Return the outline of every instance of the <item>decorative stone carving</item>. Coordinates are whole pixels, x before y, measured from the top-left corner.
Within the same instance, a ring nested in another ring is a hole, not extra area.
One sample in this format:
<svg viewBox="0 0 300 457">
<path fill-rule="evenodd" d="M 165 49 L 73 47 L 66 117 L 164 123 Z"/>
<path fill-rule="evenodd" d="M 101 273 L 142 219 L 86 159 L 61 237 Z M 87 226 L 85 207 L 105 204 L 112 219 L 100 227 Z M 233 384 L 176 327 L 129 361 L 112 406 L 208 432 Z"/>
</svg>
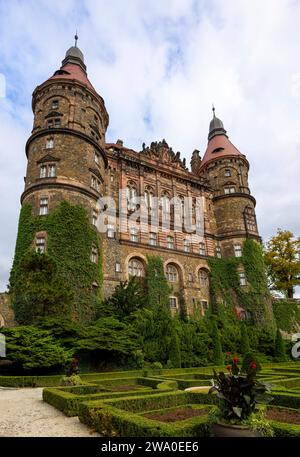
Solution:
<svg viewBox="0 0 300 457">
<path fill-rule="evenodd" d="M 167 143 L 164 138 L 161 142 L 153 142 L 148 146 L 146 147 L 144 142 L 142 146 L 142 151 L 140 151 L 140 154 L 145 154 L 148 158 L 160 161 L 162 163 L 177 168 L 181 168 L 187 171 L 186 163 L 185 159 L 181 160 L 180 156 L 180 152 L 177 152 L 176 155 L 170 146 Z"/>
</svg>

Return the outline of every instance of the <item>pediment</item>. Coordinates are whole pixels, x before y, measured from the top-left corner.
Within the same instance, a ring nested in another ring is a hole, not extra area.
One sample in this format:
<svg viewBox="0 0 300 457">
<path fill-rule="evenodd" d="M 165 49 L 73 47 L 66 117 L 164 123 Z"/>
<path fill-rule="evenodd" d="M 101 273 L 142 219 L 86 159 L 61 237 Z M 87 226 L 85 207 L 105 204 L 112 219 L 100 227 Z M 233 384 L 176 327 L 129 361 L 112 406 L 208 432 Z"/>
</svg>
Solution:
<svg viewBox="0 0 300 457">
<path fill-rule="evenodd" d="M 53 156 L 49 154 L 46 155 L 39 160 L 38 159 L 37 164 L 48 162 L 56 162 L 60 161 L 60 159 Z"/>
<path fill-rule="evenodd" d="M 52 117 L 59 117 L 63 116 L 63 114 L 59 112 L 55 111 L 50 111 L 45 117 L 45 119 Z"/>
</svg>

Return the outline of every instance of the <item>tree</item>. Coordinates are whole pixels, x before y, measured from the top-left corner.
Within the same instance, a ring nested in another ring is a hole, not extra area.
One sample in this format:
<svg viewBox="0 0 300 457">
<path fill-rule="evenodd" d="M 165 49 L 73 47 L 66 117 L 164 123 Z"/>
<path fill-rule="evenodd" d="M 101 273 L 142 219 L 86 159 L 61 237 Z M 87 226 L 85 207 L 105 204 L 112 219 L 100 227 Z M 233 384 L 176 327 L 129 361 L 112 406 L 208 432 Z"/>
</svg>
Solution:
<svg viewBox="0 0 300 457">
<path fill-rule="evenodd" d="M 285 346 L 281 333 L 279 329 L 277 329 L 275 341 L 275 348 L 274 353 L 276 361 L 281 362 L 282 362 L 286 361 L 287 357 L 286 356 Z"/>
<path fill-rule="evenodd" d="M 178 335 L 178 334 L 174 328 L 173 334 L 171 340 L 171 345 L 169 353 L 169 359 L 170 363 L 173 368 L 181 368 L 181 362 L 180 343 Z"/>
<path fill-rule="evenodd" d="M 224 361 L 224 357 L 223 357 L 221 341 L 217 325 L 215 318 L 212 318 L 212 334 L 211 332 L 213 349 L 212 358 L 212 362 L 216 365 L 223 365 Z"/>
<path fill-rule="evenodd" d="M 112 295 L 108 298 L 100 305 L 98 310 L 99 314 L 99 317 L 106 317 L 113 316 L 122 321 L 131 319 L 134 312 L 145 306 L 145 294 L 143 284 L 140 278 L 134 277 L 130 277 L 129 281 L 121 282 L 115 289 Z"/>
<path fill-rule="evenodd" d="M 248 334 L 246 325 L 244 324 L 246 323 L 242 323 L 241 326 L 241 351 L 242 355 L 244 355 L 250 352 L 250 347 Z"/>
<path fill-rule="evenodd" d="M 7 359 L 15 362 L 25 369 L 33 369 L 56 368 L 63 366 L 71 360 L 74 350 L 68 350 L 62 347 L 54 338 L 49 331 L 39 329 L 33 326 L 18 326 L 20 327 L 6 328 L 1 330 L 6 336 Z"/>
<path fill-rule="evenodd" d="M 295 286 L 300 285 L 300 238 L 295 238 L 292 232 L 285 230 L 278 229 L 276 236 L 272 237 L 265 247 L 265 260 L 267 267 L 272 289 L 282 292 L 287 298 L 293 298 Z"/>
<path fill-rule="evenodd" d="M 20 275 L 16 279 L 13 292 L 13 300 L 15 311 L 17 321 L 21 324 L 31 324 L 39 318 L 45 316 L 65 316 L 69 314 L 70 310 L 70 306 L 73 296 L 67 284 L 66 284 L 57 277 L 57 268 L 53 259 L 42 253 L 30 252 L 22 260 L 20 266 Z"/>
</svg>

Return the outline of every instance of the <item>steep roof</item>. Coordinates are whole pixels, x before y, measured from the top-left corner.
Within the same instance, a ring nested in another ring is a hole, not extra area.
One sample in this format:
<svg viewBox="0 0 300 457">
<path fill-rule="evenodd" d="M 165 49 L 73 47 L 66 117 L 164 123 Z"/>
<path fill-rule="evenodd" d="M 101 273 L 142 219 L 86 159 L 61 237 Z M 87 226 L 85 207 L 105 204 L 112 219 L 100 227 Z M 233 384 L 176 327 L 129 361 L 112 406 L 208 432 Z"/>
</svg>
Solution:
<svg viewBox="0 0 300 457">
<path fill-rule="evenodd" d="M 201 168 L 210 161 L 218 159 L 222 157 L 231 156 L 239 156 L 245 158 L 245 157 L 230 141 L 224 128 L 222 121 L 215 116 L 215 111 L 213 107 L 213 118 L 210 123 L 207 148 L 202 160 L 201 164 Z"/>
</svg>

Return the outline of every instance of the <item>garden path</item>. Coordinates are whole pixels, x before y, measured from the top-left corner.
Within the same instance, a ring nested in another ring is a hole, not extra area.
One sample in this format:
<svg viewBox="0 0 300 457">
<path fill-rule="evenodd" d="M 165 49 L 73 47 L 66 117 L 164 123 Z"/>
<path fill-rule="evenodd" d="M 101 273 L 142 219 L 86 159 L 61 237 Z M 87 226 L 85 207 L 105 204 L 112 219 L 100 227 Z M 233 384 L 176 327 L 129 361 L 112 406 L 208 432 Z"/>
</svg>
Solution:
<svg viewBox="0 0 300 457">
<path fill-rule="evenodd" d="M 0 388 L 0 437 L 94 437 L 101 436 L 92 431 L 79 421 L 78 417 L 68 417 L 50 405 L 42 401 L 42 388 L 26 388 L 16 389 Z"/>
</svg>

